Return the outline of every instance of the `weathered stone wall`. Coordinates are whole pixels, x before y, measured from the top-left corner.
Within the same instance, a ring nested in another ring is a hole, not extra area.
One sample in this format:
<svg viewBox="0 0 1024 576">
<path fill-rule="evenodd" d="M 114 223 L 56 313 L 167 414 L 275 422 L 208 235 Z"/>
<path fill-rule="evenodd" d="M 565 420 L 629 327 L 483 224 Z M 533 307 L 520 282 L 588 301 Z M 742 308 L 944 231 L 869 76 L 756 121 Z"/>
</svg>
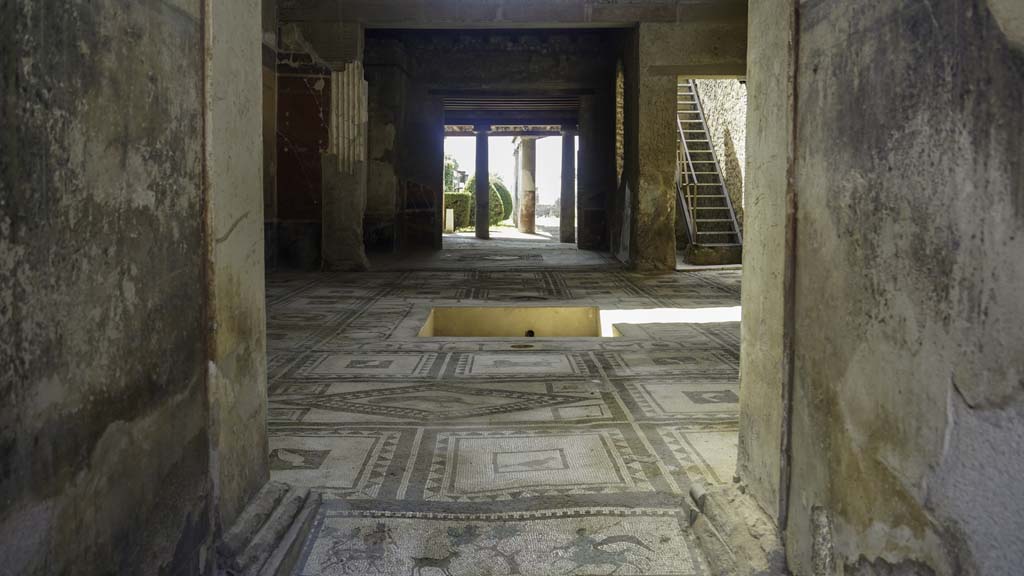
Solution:
<svg viewBox="0 0 1024 576">
<path fill-rule="evenodd" d="M 208 349 L 207 381 L 210 413 L 210 459 L 218 528 L 229 528 L 250 498 L 269 478 L 267 430 L 265 300 L 264 284 L 263 139 L 261 8 L 260 0 L 234 0 L 230 3 L 210 2 L 206 7 L 206 40 L 205 133 L 209 269 L 208 274 L 208 320 L 212 334 Z"/>
<path fill-rule="evenodd" d="M 711 141 L 727 189 L 736 214 L 737 221 L 742 228 L 743 221 L 747 95 L 746 85 L 735 79 L 723 80 L 705 79 L 695 81 L 705 115 Z"/>
<path fill-rule="evenodd" d="M 1018 574 L 1024 547 L 1024 458 L 1024 326 L 1018 321 L 1024 314 L 1024 156 L 1024 52 L 1012 42 L 1021 25 L 1001 21 L 984 0 L 951 3 L 835 1 L 800 4 L 796 82 L 773 89 L 776 97 L 795 90 L 797 118 L 791 180 L 796 202 L 795 271 L 792 297 L 793 325 L 783 337 L 792 339 L 792 468 L 786 537 L 790 567 L 798 574 Z M 744 290 L 744 408 L 749 406 L 750 328 L 776 320 L 753 315 L 748 288 L 755 277 L 751 249 L 755 228 L 784 225 L 782 217 L 763 223 L 757 182 L 781 170 L 780 157 L 759 145 L 766 126 L 784 124 L 785 108 L 764 109 L 761 102 L 769 82 L 777 85 L 785 53 L 785 27 L 764 31 L 774 41 L 751 43 L 748 206 Z M 777 2 L 751 2 L 751 37 L 758 36 L 758 14 L 785 19 Z M 775 44 L 779 58 L 754 56 Z M 750 430 L 750 410 L 743 410 L 743 430 Z"/>
<path fill-rule="evenodd" d="M 905 572 L 918 563 L 942 574 L 1007 574 L 1019 572 L 1024 545 L 1024 431 L 1024 298 L 1024 114 L 1024 51 L 1012 48 L 983 1 L 929 5 L 909 1 L 859 7 L 833 0 L 800 11 L 796 190 L 798 195 L 794 345 L 794 448 L 790 546 L 796 568 L 806 571 L 812 546 L 807 529 L 814 505 L 832 514 L 837 565 L 905 563 Z"/>
<path fill-rule="evenodd" d="M 0 574 L 197 574 L 202 549 L 210 540 L 211 486 L 206 385 L 205 267 L 203 169 L 203 35 L 199 2 L 116 0 L 38 2 L 15 0 L 0 8 L 0 366 Z M 261 184 L 257 178 L 254 192 L 258 211 Z"/>
<path fill-rule="evenodd" d="M 782 457 L 785 420 L 786 384 L 788 361 L 785 351 L 786 300 L 785 287 L 787 268 L 792 263 L 787 258 L 787 226 L 791 224 L 787 212 L 788 174 L 792 162 L 791 153 L 793 114 L 791 67 L 795 48 L 792 43 L 795 0 L 780 3 L 764 1 L 751 2 L 749 16 L 747 163 L 746 195 L 751 209 L 746 220 L 742 293 L 740 388 L 740 425 L 737 470 L 748 490 L 765 510 L 778 521 L 783 521 L 779 504 L 784 461 Z"/>
</svg>

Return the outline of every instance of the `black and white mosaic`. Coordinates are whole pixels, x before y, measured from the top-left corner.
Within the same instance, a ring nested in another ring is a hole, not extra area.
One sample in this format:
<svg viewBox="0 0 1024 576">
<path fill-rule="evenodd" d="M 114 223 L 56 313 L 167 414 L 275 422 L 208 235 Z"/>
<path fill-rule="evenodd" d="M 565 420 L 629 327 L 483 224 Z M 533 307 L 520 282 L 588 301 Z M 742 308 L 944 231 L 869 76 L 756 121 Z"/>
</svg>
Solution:
<svg viewBox="0 0 1024 576">
<path fill-rule="evenodd" d="M 585 574 L 686 575 L 707 573 L 687 527 L 686 492 L 690 482 L 731 483 L 735 466 L 738 412 L 739 316 L 718 321 L 625 323 L 616 338 L 546 339 L 466 339 L 420 338 L 415 335 L 432 306 L 587 305 L 620 312 L 669 309 L 701 311 L 739 309 L 739 271 L 729 270 L 646 276 L 623 272 L 605 256 L 551 248 L 499 250 L 462 247 L 418 263 L 405 261 L 386 270 L 363 273 L 271 273 L 267 279 L 270 460 L 273 479 L 322 490 L 326 502 L 302 554 L 298 574 L 435 576 Z"/>
</svg>

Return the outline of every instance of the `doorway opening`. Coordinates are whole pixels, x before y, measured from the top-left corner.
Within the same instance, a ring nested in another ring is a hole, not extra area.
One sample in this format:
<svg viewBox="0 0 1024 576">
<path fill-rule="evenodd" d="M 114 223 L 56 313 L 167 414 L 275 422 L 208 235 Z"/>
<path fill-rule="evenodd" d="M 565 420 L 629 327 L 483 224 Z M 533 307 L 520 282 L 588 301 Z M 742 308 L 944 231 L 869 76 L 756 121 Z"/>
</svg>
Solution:
<svg viewBox="0 0 1024 576">
<path fill-rule="evenodd" d="M 489 187 L 487 228 L 489 239 L 500 241 L 501 245 L 522 242 L 533 244 L 573 244 L 562 242 L 563 137 L 558 126 L 531 126 L 507 127 L 493 126 L 488 137 L 487 174 Z M 443 231 L 445 249 L 464 243 L 471 243 L 478 236 L 477 199 L 477 148 L 479 140 L 473 126 L 448 125 L 444 142 Z M 573 207 L 576 199 L 575 161 L 572 188 Z M 570 218 L 571 236 L 576 237 L 576 218 Z M 573 154 L 578 153 L 578 142 L 574 142 Z"/>
</svg>

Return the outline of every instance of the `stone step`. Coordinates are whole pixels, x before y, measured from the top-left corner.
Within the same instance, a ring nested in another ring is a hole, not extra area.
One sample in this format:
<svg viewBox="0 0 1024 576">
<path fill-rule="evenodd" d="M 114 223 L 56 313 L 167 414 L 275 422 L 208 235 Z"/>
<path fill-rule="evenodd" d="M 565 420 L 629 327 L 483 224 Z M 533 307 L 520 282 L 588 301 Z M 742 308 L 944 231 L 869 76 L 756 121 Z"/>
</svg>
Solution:
<svg viewBox="0 0 1024 576">
<path fill-rule="evenodd" d="M 293 487 L 277 482 L 268 482 L 244 510 L 230 530 L 226 532 L 217 547 L 218 573 L 223 576 L 283 576 L 292 574 L 303 544 L 311 528 L 322 499 L 322 495 L 307 488 Z"/>
</svg>

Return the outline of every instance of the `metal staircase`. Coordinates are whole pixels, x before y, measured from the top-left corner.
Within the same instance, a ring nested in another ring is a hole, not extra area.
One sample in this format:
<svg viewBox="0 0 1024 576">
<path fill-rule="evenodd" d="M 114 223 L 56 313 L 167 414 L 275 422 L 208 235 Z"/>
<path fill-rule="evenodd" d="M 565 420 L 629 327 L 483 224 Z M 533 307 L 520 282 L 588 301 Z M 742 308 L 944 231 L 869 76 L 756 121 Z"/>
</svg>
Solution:
<svg viewBox="0 0 1024 576">
<path fill-rule="evenodd" d="M 689 245 L 687 250 L 704 247 L 736 251 L 742 244 L 742 238 L 733 207 L 710 138 L 704 114 L 696 86 L 692 80 L 680 79 L 677 84 L 677 126 L 679 137 L 677 152 L 676 183 L 679 208 L 684 217 Z"/>
</svg>

